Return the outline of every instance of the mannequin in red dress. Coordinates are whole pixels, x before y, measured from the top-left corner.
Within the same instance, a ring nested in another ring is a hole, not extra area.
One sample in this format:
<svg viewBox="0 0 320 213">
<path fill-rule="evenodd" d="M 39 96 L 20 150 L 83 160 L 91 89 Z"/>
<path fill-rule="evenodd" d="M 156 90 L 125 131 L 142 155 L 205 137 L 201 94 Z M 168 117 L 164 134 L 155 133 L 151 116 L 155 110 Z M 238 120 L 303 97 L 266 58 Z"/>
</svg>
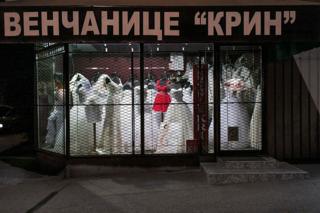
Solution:
<svg viewBox="0 0 320 213">
<path fill-rule="evenodd" d="M 157 80 L 156 84 L 156 88 L 158 92 L 155 98 L 154 104 L 153 106 L 153 110 L 157 112 L 166 112 L 171 101 L 171 98 L 169 94 L 168 93 L 168 86 L 169 80 L 163 79 L 159 80 Z"/>
<path fill-rule="evenodd" d="M 163 78 L 161 79 L 156 81 L 156 85 L 157 93 L 154 102 L 153 106 L 153 110 L 156 114 L 155 118 L 158 125 L 160 128 L 160 124 L 164 119 L 164 113 L 166 112 L 171 101 L 171 98 L 169 94 L 168 93 L 168 84 L 171 82 L 165 78 Z"/>
</svg>

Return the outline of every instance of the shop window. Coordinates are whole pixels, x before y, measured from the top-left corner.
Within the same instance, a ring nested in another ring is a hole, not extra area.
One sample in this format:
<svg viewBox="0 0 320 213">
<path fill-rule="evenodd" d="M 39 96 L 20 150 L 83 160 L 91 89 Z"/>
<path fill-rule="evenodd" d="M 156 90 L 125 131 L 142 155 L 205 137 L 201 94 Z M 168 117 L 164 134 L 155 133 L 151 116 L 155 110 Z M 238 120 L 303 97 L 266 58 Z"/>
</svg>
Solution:
<svg viewBox="0 0 320 213">
<path fill-rule="evenodd" d="M 65 95 L 65 89 L 57 87 L 58 76 L 62 77 L 63 65 L 63 51 L 60 53 L 51 50 L 41 50 L 39 54 L 37 74 L 38 80 L 39 142 L 41 148 L 55 152 L 64 153 L 65 138 L 69 139 L 71 156 L 121 155 L 136 154 L 175 154 L 198 153 L 200 144 L 205 146 L 204 151 L 213 153 L 213 140 L 209 141 L 209 150 L 208 146 L 208 128 L 212 118 L 209 114 L 213 114 L 213 44 L 144 44 L 144 50 L 142 54 L 139 44 L 130 43 L 122 44 L 101 43 L 99 44 L 69 44 L 67 54 L 68 60 L 68 82 L 61 81 L 63 85 L 69 85 L 69 94 Z M 64 138 L 65 118 L 65 97 L 68 97 L 69 105 L 69 134 Z M 58 141 L 61 134 L 59 130 L 62 124 L 63 142 Z M 144 69 L 141 73 L 140 60 L 143 53 L 143 65 Z M 47 141 L 51 133 L 55 136 L 52 142 Z M 45 51 L 55 54 L 40 57 Z M 59 103 L 58 99 L 60 93 L 63 98 Z M 62 114 L 55 114 L 58 110 Z M 50 122 L 53 116 L 54 123 Z M 50 130 L 52 125 L 55 131 Z M 213 127 L 209 131 L 213 132 Z"/>
<path fill-rule="evenodd" d="M 37 54 L 37 82 L 38 126 L 38 136 L 39 148 L 49 151 L 61 154 L 65 154 L 65 92 L 63 74 L 63 56 L 64 48 L 58 46 L 42 51 Z"/>
<path fill-rule="evenodd" d="M 199 145 L 200 137 L 196 139 L 195 132 L 198 127 L 195 124 L 194 105 L 199 105 L 198 101 L 194 96 L 194 76 L 196 72 L 194 69 L 199 66 L 200 62 L 208 64 L 208 60 L 212 62 L 213 44 L 182 44 L 146 44 L 144 55 L 144 70 L 146 93 L 144 104 L 144 116 L 145 134 L 144 138 L 145 144 L 145 150 L 147 154 L 175 154 L 192 153 L 196 152 Z M 202 139 L 207 143 L 207 136 Z M 197 72 L 202 72 L 198 68 Z"/>
<path fill-rule="evenodd" d="M 83 155 L 100 155 L 131 154 L 140 152 L 140 131 L 139 133 L 140 120 L 137 115 L 140 108 L 140 93 L 139 74 L 140 70 L 139 57 L 139 45 L 130 44 L 76 44 L 70 45 L 69 64 L 70 106 L 70 154 L 74 156 Z"/>
</svg>

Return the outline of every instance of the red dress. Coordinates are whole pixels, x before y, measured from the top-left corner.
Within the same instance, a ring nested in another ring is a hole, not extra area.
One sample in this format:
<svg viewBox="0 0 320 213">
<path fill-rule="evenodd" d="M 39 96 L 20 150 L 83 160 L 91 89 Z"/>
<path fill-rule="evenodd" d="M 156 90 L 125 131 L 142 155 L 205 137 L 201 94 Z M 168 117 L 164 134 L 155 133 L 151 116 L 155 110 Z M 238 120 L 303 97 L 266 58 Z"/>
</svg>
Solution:
<svg viewBox="0 0 320 213">
<path fill-rule="evenodd" d="M 156 85 L 157 90 L 158 92 L 155 98 L 154 104 L 153 106 L 153 110 L 159 112 L 166 112 L 171 101 L 171 98 L 169 94 L 168 93 L 167 89 L 167 85 L 160 85 L 160 80 L 157 80 Z M 166 82 L 166 83 L 167 84 L 169 81 Z"/>
</svg>

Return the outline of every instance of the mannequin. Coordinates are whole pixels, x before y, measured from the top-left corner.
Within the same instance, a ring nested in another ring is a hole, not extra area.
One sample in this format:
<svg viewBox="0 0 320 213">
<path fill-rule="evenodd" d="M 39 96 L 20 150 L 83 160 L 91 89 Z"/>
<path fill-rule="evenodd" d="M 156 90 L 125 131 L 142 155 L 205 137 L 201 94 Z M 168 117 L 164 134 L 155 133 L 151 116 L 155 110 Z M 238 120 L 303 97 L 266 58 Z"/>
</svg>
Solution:
<svg viewBox="0 0 320 213">
<path fill-rule="evenodd" d="M 105 153 L 110 154 L 124 153 L 124 148 L 122 145 L 121 135 L 120 116 L 120 104 L 122 89 L 122 85 L 121 80 L 118 84 L 111 80 L 111 78 L 106 74 L 104 74 L 99 77 L 98 83 L 105 87 L 107 93 L 105 111 L 105 117 L 104 121 L 101 141 L 102 143 L 99 148 Z"/>
<path fill-rule="evenodd" d="M 171 91 L 172 101 L 169 106 L 164 121 L 161 125 L 161 127 L 157 149 L 157 153 L 186 153 L 186 140 L 193 139 L 192 118 L 192 114 L 187 105 L 183 102 L 183 98 L 182 89 L 172 89 Z"/>
<path fill-rule="evenodd" d="M 135 105 L 132 106 L 133 99 L 132 98 L 132 92 L 134 92 L 134 104 L 140 103 L 139 102 L 139 87 L 135 87 L 134 90 L 127 84 L 127 85 L 123 87 L 122 97 L 121 99 L 119 109 L 120 107 L 120 118 L 121 138 L 125 153 L 131 154 L 133 150 L 132 149 L 132 142 L 133 138 L 135 142 L 135 149 L 137 152 L 140 148 L 140 113 L 138 107 Z M 133 121 L 134 123 L 131 122 Z"/>
<path fill-rule="evenodd" d="M 49 145 L 49 148 L 53 148 L 53 151 L 60 153 L 64 153 L 64 105 L 63 107 L 64 101 L 64 96 L 65 92 L 63 86 L 62 79 L 62 75 L 60 74 L 56 74 L 55 77 L 55 81 L 54 102 L 54 107 L 48 118 L 47 131 L 46 140 L 45 144 Z"/>
<path fill-rule="evenodd" d="M 81 74 L 77 73 L 73 77 L 70 82 L 70 91 L 72 95 L 73 102 L 72 105 L 73 105 L 70 111 L 70 128 L 71 154 L 87 154 L 93 152 L 93 126 L 88 122 L 88 118 L 93 119 L 86 113 L 85 106 L 85 102 L 91 90 L 91 86 L 89 80 Z"/>
<path fill-rule="evenodd" d="M 171 101 L 171 98 L 169 94 L 168 93 L 168 84 L 171 82 L 165 78 L 160 78 L 162 79 L 158 80 L 157 79 L 156 86 L 158 92 L 155 98 L 155 101 L 153 106 L 153 110 L 159 112 L 166 112 Z"/>
<path fill-rule="evenodd" d="M 90 123 L 96 123 L 96 151 L 100 154 L 104 154 L 103 149 L 103 141 L 102 136 L 103 128 L 105 120 L 106 113 L 105 110 L 107 102 L 107 98 L 108 96 L 106 87 L 104 85 L 104 79 L 101 74 L 100 76 L 97 80 L 93 85 L 91 91 L 88 96 L 86 103 L 87 107 L 86 106 L 86 111 L 91 111 L 95 116 L 90 117 L 91 119 L 87 121 Z"/>
<path fill-rule="evenodd" d="M 154 101 L 153 108 L 152 108 L 155 113 L 154 112 L 155 118 L 155 122 L 156 122 L 158 127 L 160 127 L 161 122 L 164 120 L 164 115 L 167 110 L 169 105 L 171 101 L 171 98 L 169 94 L 168 93 L 168 84 L 171 82 L 164 76 L 159 80 L 157 80 L 156 85 L 157 93 Z"/>
</svg>

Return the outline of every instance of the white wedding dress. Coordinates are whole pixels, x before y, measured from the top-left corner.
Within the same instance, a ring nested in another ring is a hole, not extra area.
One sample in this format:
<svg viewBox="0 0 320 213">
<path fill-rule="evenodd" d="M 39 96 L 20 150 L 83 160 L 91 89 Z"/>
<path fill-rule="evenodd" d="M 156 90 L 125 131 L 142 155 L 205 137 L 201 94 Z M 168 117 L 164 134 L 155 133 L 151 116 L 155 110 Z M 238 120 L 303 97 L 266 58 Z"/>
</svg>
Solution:
<svg viewBox="0 0 320 213">
<path fill-rule="evenodd" d="M 186 87 L 188 88 L 183 88 L 183 100 L 187 105 L 190 111 L 193 115 L 193 93 L 191 89 L 191 87 Z"/>
<path fill-rule="evenodd" d="M 94 151 L 93 142 L 94 139 L 93 134 L 93 124 L 88 122 L 87 115 L 85 111 L 85 106 L 86 108 L 85 102 L 91 90 L 91 85 L 88 79 L 79 73 L 74 75 L 70 82 L 70 91 L 72 95 L 73 105 L 70 111 L 70 145 L 71 149 L 70 151 L 72 155 L 83 155 L 92 153 Z"/>
<path fill-rule="evenodd" d="M 93 114 L 89 117 L 88 118 L 88 122 L 93 124 L 94 122 L 96 125 L 96 151 L 100 154 L 105 154 L 103 150 L 103 141 L 102 136 L 106 112 L 105 111 L 106 106 L 107 102 L 107 96 L 108 98 L 107 91 L 104 81 L 105 81 L 104 77 L 100 77 L 93 85 L 86 101 L 86 109 L 88 110 L 87 114 Z"/>
<path fill-rule="evenodd" d="M 254 108 L 253 113 L 250 124 L 250 135 L 251 147 L 254 149 L 261 150 L 262 142 L 262 112 L 261 93 L 261 89 L 260 84 L 257 88 L 255 103 L 255 107 Z"/>
<path fill-rule="evenodd" d="M 65 150 L 64 123 L 65 119 L 64 118 L 64 96 L 65 92 L 64 89 L 59 89 L 55 94 L 55 105 L 53 110 L 48 118 L 47 134 L 46 139 L 46 143 L 51 144 L 49 145 L 53 146 L 53 151 L 62 154 L 64 154 Z"/>
<path fill-rule="evenodd" d="M 178 99 L 176 95 L 174 90 L 171 94 L 172 100 L 170 104 L 166 113 L 164 121 L 161 125 L 161 129 L 159 135 L 159 139 L 156 153 L 186 153 L 186 140 L 193 140 L 192 118 L 192 114 L 188 107 L 182 100 L 182 90 L 179 98 Z"/>
<path fill-rule="evenodd" d="M 250 120 L 246 105 L 247 104 L 242 104 L 238 98 L 230 92 L 226 92 L 227 95 L 222 101 L 220 110 L 221 114 L 221 128 L 220 132 L 221 136 L 221 150 L 237 150 L 246 149 L 250 147 L 249 132 L 249 126 Z M 238 140 L 229 141 L 228 134 L 228 130 L 230 127 L 234 127 L 238 129 Z"/>
<path fill-rule="evenodd" d="M 157 124 L 156 116 L 154 111 L 152 109 L 153 105 L 157 92 L 155 89 L 148 89 L 146 98 L 145 102 L 146 104 L 144 109 L 145 113 L 144 114 L 145 134 L 145 150 L 148 151 L 155 151 L 159 133 L 159 127 Z"/>
<path fill-rule="evenodd" d="M 132 147 L 133 149 L 133 141 L 134 139 L 134 143 L 135 151 L 138 152 L 140 151 L 140 145 L 141 141 L 140 132 L 140 109 L 138 105 L 136 105 L 139 101 L 139 91 L 141 90 L 137 86 L 134 90 L 134 99 L 135 105 L 132 107 L 132 90 L 124 90 L 122 93 L 122 98 L 120 104 L 120 116 L 121 134 L 121 138 L 123 145 L 125 153 L 131 154 L 133 152 Z"/>
<path fill-rule="evenodd" d="M 97 83 L 103 85 L 106 89 L 107 94 L 106 99 L 106 104 L 104 110 L 105 110 L 103 127 L 101 141 L 99 149 L 103 151 L 102 152 L 106 154 L 120 154 L 125 152 L 124 147 L 122 143 L 121 136 L 120 111 L 120 104 L 122 92 L 122 84 L 117 84 L 111 80 L 109 76 L 103 73 L 99 78 Z M 107 78 L 109 79 L 109 83 L 105 83 Z"/>
</svg>

